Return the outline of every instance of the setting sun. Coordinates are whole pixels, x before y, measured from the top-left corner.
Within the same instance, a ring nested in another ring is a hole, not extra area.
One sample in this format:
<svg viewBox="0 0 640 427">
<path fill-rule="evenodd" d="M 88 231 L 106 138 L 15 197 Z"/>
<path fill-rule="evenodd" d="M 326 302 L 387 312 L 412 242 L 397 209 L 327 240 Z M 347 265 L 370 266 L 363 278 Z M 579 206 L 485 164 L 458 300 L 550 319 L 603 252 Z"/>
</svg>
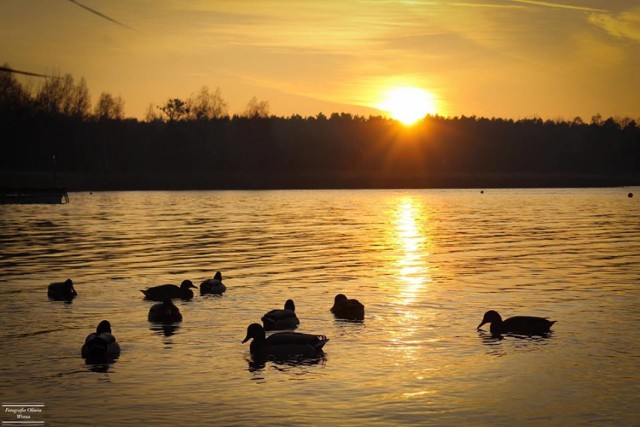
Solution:
<svg viewBox="0 0 640 427">
<path fill-rule="evenodd" d="M 435 102 L 433 94 L 421 89 L 413 87 L 399 87 L 388 91 L 385 100 L 379 104 L 379 108 L 389 113 L 391 117 L 401 122 L 406 125 L 410 125 L 421 119 L 428 114 L 436 114 Z"/>
</svg>

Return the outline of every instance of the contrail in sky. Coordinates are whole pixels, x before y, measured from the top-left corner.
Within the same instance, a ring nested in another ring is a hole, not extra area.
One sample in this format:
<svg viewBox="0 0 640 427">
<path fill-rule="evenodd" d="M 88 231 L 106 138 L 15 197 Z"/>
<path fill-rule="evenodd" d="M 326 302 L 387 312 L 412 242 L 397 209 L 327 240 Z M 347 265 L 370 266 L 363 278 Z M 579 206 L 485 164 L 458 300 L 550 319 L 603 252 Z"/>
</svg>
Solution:
<svg viewBox="0 0 640 427">
<path fill-rule="evenodd" d="M 116 24 L 131 30 L 135 31 L 135 29 L 104 14 L 98 11 L 87 6 L 82 4 L 75 0 L 68 0 L 78 6 L 83 8 L 88 11 L 95 14 Z"/>
<path fill-rule="evenodd" d="M 512 2 L 540 6 L 546 7 L 566 9 L 583 11 L 592 12 L 606 12 L 606 10 L 587 7 L 577 6 L 568 5 L 555 2 L 542 1 L 538 0 L 511 0 Z"/>
<path fill-rule="evenodd" d="M 30 76 L 48 78 L 53 76 L 49 76 L 42 74 L 41 74 L 25 71 L 16 70 L 8 67 L 2 66 L 0 66 L 0 71 Z"/>
</svg>

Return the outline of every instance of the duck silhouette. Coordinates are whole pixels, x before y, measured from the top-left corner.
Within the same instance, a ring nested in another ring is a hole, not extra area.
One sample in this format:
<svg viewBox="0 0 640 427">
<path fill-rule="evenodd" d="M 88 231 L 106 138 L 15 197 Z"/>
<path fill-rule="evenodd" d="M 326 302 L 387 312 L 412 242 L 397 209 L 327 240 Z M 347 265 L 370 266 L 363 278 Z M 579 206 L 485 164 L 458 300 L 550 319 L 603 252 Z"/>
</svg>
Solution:
<svg viewBox="0 0 640 427">
<path fill-rule="evenodd" d="M 56 282 L 49 284 L 47 293 L 49 299 L 60 301 L 70 301 L 78 295 L 74 287 L 71 279 L 68 279 L 64 282 Z"/>
<path fill-rule="evenodd" d="M 275 309 L 268 312 L 261 318 L 265 331 L 295 329 L 300 323 L 295 311 L 295 305 L 292 299 L 288 299 L 284 305 L 284 309 Z"/>
<path fill-rule="evenodd" d="M 213 278 L 204 280 L 200 285 L 200 294 L 202 295 L 209 294 L 213 294 L 220 295 L 226 291 L 226 286 L 222 282 L 222 274 L 218 270 Z"/>
<path fill-rule="evenodd" d="M 481 322 L 477 327 L 478 331 L 484 324 L 489 323 L 492 335 L 500 335 L 504 333 L 509 333 L 532 336 L 535 335 L 543 335 L 549 334 L 551 326 L 557 321 L 551 321 L 545 318 L 530 316 L 515 316 L 503 320 L 499 313 L 493 310 L 490 310 L 485 313 Z"/>
<path fill-rule="evenodd" d="M 89 361 L 108 361 L 117 358 L 120 354 L 120 347 L 116 339 L 112 334 L 110 321 L 102 320 L 98 325 L 95 332 L 88 335 L 81 349 L 81 356 Z"/>
<path fill-rule="evenodd" d="M 179 287 L 173 284 L 168 284 L 152 287 L 140 291 L 145 295 L 144 299 L 163 302 L 167 299 L 178 299 L 187 300 L 192 299 L 194 295 L 191 288 L 196 288 L 190 280 L 184 280 Z"/>
<path fill-rule="evenodd" d="M 356 299 L 349 299 L 343 294 L 339 294 L 335 296 L 333 307 L 330 310 L 336 318 L 347 320 L 357 320 L 361 321 L 364 320 L 365 312 L 365 306 Z"/>
<path fill-rule="evenodd" d="M 246 336 L 242 343 L 252 340 L 250 347 L 250 351 L 252 355 L 262 357 L 272 356 L 281 357 L 290 357 L 294 356 L 305 357 L 316 357 L 324 354 L 322 349 L 329 339 L 323 335 L 319 335 L 291 332 L 283 332 L 275 333 L 267 337 L 263 326 L 257 323 L 253 323 L 248 326 Z"/>
<path fill-rule="evenodd" d="M 163 323 L 167 323 L 182 322 L 182 316 L 177 306 L 172 303 L 171 299 L 166 299 L 163 303 L 154 304 L 150 309 L 148 315 L 148 321 L 152 322 Z"/>
</svg>

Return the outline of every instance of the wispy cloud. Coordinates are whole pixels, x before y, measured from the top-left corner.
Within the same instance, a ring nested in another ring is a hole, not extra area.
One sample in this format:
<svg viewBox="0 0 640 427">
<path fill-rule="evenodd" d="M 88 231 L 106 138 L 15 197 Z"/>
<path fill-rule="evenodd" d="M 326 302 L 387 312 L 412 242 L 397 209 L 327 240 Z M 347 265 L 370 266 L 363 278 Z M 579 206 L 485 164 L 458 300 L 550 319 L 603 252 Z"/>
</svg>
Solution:
<svg viewBox="0 0 640 427">
<path fill-rule="evenodd" d="M 589 18 L 589 22 L 605 31 L 612 36 L 618 38 L 631 40 L 636 42 L 640 42 L 640 9 L 624 12 L 614 15 L 613 14 L 597 13 L 590 14 Z"/>
<path fill-rule="evenodd" d="M 94 9 L 82 4 L 75 0 L 68 0 L 72 3 L 92 13 L 105 19 L 118 25 L 131 30 L 136 31 L 135 29 L 125 24 L 106 15 Z"/>
</svg>

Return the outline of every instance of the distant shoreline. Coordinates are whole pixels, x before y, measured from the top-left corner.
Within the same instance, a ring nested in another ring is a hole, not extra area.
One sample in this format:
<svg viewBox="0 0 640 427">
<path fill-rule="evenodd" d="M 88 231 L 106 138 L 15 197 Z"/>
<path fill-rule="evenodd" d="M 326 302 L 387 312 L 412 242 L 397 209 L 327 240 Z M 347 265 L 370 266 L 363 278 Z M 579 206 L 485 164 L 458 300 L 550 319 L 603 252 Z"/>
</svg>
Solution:
<svg viewBox="0 0 640 427">
<path fill-rule="evenodd" d="M 347 174 L 281 173 L 262 176 L 261 179 L 243 174 L 227 174 L 224 178 L 209 179 L 205 176 L 185 178 L 176 173 L 157 175 L 152 173 L 146 174 L 125 174 L 57 173 L 57 186 L 64 187 L 68 192 L 89 191 L 161 191 L 218 190 L 275 190 L 298 189 L 425 189 L 502 188 L 574 188 L 623 187 L 640 185 L 640 175 L 556 174 L 433 174 L 398 176 L 389 176 L 357 173 Z M 26 187 L 37 188 L 53 186 L 53 171 L 5 171 L 0 171 L 0 178 L 3 187 Z"/>
<path fill-rule="evenodd" d="M 478 188 L 607 187 L 640 185 L 640 128 L 633 120 L 622 125 L 611 119 L 597 124 L 546 122 L 539 120 L 508 121 L 499 119 L 427 117 L 409 129 L 389 120 L 337 115 L 328 119 L 270 118 L 215 120 L 210 121 L 142 123 L 130 121 L 93 121 L 44 116 L 28 117 L 0 117 L 0 133 L 15 136 L 4 141 L 0 167 L 1 185 L 14 187 L 63 186 L 69 191 L 130 190 L 289 189 Z"/>
</svg>

